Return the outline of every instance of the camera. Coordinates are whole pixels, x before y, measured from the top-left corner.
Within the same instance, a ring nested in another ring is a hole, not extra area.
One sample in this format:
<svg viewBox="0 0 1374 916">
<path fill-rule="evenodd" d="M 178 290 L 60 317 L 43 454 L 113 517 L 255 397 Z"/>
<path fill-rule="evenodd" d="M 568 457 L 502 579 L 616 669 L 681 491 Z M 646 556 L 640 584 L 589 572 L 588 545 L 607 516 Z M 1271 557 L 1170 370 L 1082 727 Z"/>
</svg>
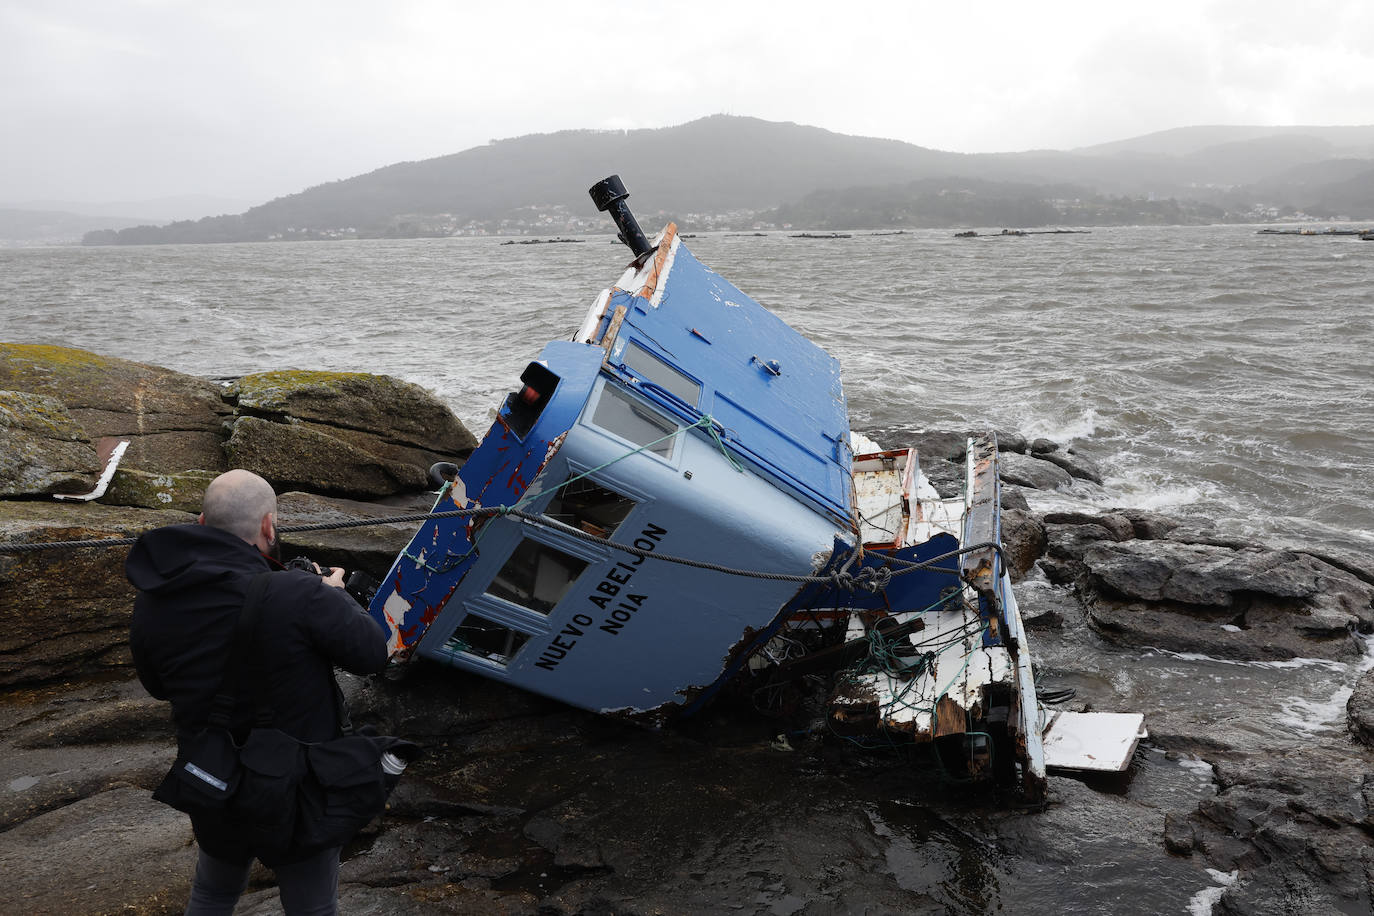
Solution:
<svg viewBox="0 0 1374 916">
<path fill-rule="evenodd" d="M 379 580 L 359 570 L 354 570 L 345 580 L 345 591 L 366 610 L 380 584 Z M 328 576 L 330 572 L 329 568 L 321 565 L 305 556 L 297 556 L 283 564 L 285 569 L 296 569 L 323 576 Z"/>
<path fill-rule="evenodd" d="M 354 570 L 347 578 L 345 585 L 345 590 L 356 599 L 363 608 L 368 608 L 381 582 L 377 579 L 359 570 Z"/>
</svg>

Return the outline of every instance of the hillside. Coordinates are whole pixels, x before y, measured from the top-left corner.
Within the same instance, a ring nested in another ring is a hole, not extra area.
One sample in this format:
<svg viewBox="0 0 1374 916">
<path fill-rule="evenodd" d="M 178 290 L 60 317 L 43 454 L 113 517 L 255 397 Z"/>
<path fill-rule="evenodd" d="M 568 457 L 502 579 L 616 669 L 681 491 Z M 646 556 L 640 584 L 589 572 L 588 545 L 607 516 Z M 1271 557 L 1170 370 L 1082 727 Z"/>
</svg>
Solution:
<svg viewBox="0 0 1374 916">
<path fill-rule="evenodd" d="M 1278 137 L 1305 137 L 1312 138 L 1328 146 L 1332 155 L 1340 157 L 1374 158 L 1374 125 L 1367 126 L 1196 126 L 1175 128 L 1134 138 L 1075 149 L 1075 153 L 1092 156 L 1109 156 L 1121 154 L 1165 156 L 1187 156 L 1227 144 Z"/>
<path fill-rule="evenodd" d="M 26 200 L 0 203 L 0 247 L 71 244 L 80 241 L 87 232 L 139 226 L 155 221 L 165 223 L 180 219 L 195 218 L 206 213 L 236 213 L 250 206 L 250 202 L 200 195 L 185 195 L 144 200 L 97 203 L 56 200 Z"/>
<path fill-rule="evenodd" d="M 0 247 L 23 245 L 55 245 L 68 244 L 87 233 L 101 229 L 132 227 L 138 224 L 138 219 L 113 216 L 90 215 L 54 210 L 0 208 Z"/>
<path fill-rule="evenodd" d="M 1303 210 L 1315 217 L 1374 218 L 1374 127 L 1326 128 L 1211 127 L 1182 129 L 1080 150 L 968 155 L 938 151 L 899 141 L 844 135 L 810 126 L 717 115 L 674 127 L 628 131 L 567 131 L 507 139 L 434 159 L 394 164 L 370 173 L 310 188 L 234 215 L 88 234 L 86 244 L 431 236 L 478 232 L 564 232 L 607 231 L 584 190 L 605 174 L 621 173 L 633 193 L 637 213 L 673 217 L 690 229 L 752 226 L 762 221 L 821 226 L 964 225 L 1254 220 L 1269 212 Z"/>
</svg>

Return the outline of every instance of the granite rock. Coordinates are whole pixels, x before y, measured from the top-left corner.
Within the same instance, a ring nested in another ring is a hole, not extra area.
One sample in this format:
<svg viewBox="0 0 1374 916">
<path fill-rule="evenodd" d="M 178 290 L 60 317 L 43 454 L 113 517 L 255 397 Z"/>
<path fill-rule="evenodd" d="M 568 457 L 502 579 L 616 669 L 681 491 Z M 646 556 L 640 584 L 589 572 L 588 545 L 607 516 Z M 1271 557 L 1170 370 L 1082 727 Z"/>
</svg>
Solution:
<svg viewBox="0 0 1374 916">
<path fill-rule="evenodd" d="M 85 493 L 91 489 L 102 468 L 97 453 L 81 428 L 70 416 L 61 402 L 49 396 L 19 391 L 0 390 L 0 438 L 5 444 L 0 450 L 0 497 L 8 498 L 45 495 L 66 492 Z"/>
</svg>

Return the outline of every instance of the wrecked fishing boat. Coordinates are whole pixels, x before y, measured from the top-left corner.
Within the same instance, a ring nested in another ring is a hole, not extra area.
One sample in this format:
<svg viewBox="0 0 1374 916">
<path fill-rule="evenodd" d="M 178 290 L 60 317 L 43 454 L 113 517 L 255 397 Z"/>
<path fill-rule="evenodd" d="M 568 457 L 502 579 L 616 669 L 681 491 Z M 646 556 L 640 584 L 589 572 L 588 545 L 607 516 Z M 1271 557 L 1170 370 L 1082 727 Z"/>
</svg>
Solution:
<svg viewBox="0 0 1374 916">
<path fill-rule="evenodd" d="M 1113 723 L 1056 718 L 1049 736 L 1033 678 L 1029 648 L 1001 551 L 997 450 L 992 437 L 969 440 L 964 497 L 942 500 L 924 479 L 914 450 L 884 450 L 851 434 L 838 361 L 694 257 L 670 223 L 651 243 L 630 214 L 623 184 L 614 175 L 590 189 L 599 210 L 609 211 L 634 258 L 616 283 L 597 297 L 571 340 L 550 342 L 526 368 L 479 446 L 459 469 L 450 465 L 433 512 L 391 568 L 368 608 L 387 630 L 393 663 L 424 657 L 599 713 L 657 724 L 694 713 L 725 691 L 747 691 L 774 709 L 803 686 L 826 685 L 825 728 L 861 744 L 931 744 L 942 769 L 965 778 L 994 779 L 1033 803 L 1044 796 L 1047 741 L 1079 751 L 1082 768 L 1123 769 L 1140 734 L 1140 716 Z"/>
</svg>

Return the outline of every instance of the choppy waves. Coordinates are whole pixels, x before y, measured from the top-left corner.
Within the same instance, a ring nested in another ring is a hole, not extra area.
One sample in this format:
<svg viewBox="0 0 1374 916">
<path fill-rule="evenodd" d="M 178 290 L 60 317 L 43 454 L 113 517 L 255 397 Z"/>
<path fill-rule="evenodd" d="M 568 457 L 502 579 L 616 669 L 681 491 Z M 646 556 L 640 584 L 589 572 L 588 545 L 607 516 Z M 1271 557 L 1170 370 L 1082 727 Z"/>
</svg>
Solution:
<svg viewBox="0 0 1374 916">
<path fill-rule="evenodd" d="M 1108 483 L 1095 501 L 1211 515 L 1239 532 L 1367 550 L 1374 527 L 1374 503 L 1365 496 L 1374 476 L 1374 316 L 1366 300 L 1374 282 L 1374 246 L 1295 236 L 1276 241 L 1245 227 L 1099 229 L 1089 234 L 964 243 L 941 231 L 802 244 L 777 232 L 764 237 L 704 235 L 687 242 L 704 261 L 841 358 L 854 426 L 890 429 L 991 426 L 1071 444 L 1104 465 Z M 599 239 L 582 246 L 500 246 L 496 239 L 440 240 L 0 251 L 0 339 L 77 346 L 211 377 L 289 366 L 390 373 L 433 388 L 477 431 L 545 340 L 568 337 L 597 293 L 617 278 L 627 260 L 622 249 Z"/>
</svg>

